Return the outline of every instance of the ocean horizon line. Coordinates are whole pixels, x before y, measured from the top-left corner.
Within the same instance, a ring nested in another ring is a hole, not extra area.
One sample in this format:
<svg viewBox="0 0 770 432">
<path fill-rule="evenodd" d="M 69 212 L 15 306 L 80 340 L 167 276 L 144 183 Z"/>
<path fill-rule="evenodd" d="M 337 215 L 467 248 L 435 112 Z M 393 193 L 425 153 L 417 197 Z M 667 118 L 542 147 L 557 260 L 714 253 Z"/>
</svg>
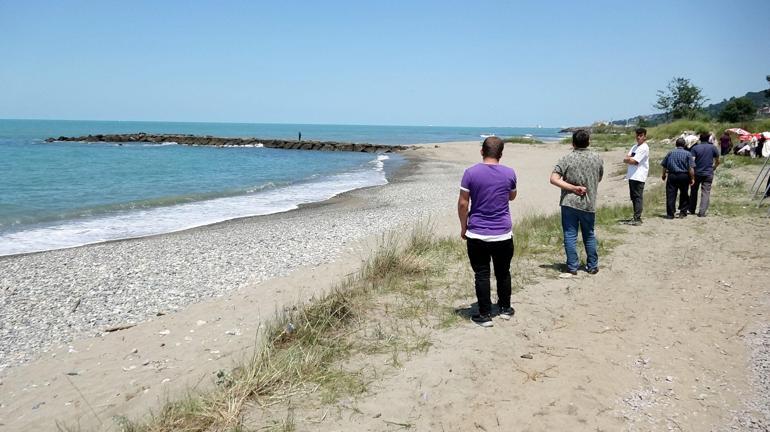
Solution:
<svg viewBox="0 0 770 432">
<path fill-rule="evenodd" d="M 520 129 L 561 129 L 565 126 L 523 125 L 514 126 L 498 125 L 476 125 L 460 124 L 456 125 L 438 124 L 394 124 L 362 123 L 327 123 L 305 122 L 294 123 L 290 122 L 257 122 L 235 121 L 202 121 L 180 120 L 121 120 L 99 119 L 72 119 L 50 118 L 15 118 L 1 117 L 0 121 L 37 121 L 60 122 L 82 122 L 105 123 L 168 123 L 191 124 L 210 124 L 233 125 L 256 125 L 305 126 L 321 126 L 372 127 L 422 127 L 445 128 L 497 128 Z"/>
</svg>

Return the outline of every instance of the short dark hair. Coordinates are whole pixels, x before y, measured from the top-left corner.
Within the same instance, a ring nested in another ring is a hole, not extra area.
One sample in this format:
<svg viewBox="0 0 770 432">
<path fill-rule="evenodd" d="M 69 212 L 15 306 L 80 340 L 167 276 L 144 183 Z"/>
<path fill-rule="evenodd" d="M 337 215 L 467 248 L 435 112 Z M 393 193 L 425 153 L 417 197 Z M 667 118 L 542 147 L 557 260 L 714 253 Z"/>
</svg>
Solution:
<svg viewBox="0 0 770 432">
<path fill-rule="evenodd" d="M 640 127 L 635 130 L 636 136 L 646 135 L 647 134 L 647 130 L 644 128 Z"/>
<path fill-rule="evenodd" d="M 499 137 L 493 136 L 485 138 L 482 144 L 482 157 L 490 157 L 498 160 L 502 157 L 504 146 L 504 142 Z"/>
<path fill-rule="evenodd" d="M 699 135 L 700 141 L 705 142 L 707 142 L 708 141 L 710 137 L 710 133 L 708 132 L 701 132 Z"/>
<path fill-rule="evenodd" d="M 686 145 L 686 141 L 685 139 L 680 137 L 680 138 L 677 139 L 675 143 L 676 147 L 685 147 Z"/>
<path fill-rule="evenodd" d="M 573 133 L 572 137 L 572 141 L 573 145 L 577 148 L 588 148 L 590 141 L 590 135 L 588 131 L 584 129 L 578 129 Z"/>
</svg>

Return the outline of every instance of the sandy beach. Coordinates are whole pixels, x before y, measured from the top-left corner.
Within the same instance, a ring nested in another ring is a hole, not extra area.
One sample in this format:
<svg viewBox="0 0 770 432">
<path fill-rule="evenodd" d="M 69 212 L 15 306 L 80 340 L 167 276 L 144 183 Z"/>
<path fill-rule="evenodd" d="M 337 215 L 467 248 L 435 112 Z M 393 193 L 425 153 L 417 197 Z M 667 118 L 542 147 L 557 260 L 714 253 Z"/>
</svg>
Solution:
<svg viewBox="0 0 770 432">
<path fill-rule="evenodd" d="M 286 213 L 238 220 L 171 234 L 0 259 L 3 319 L 0 337 L 0 430 L 51 430 L 58 420 L 90 430 L 109 430 L 114 415 L 141 416 L 190 389 L 210 386 L 214 371 L 230 368 L 252 350 L 259 327 L 283 308 L 312 299 L 356 271 L 387 232 L 406 232 L 418 222 L 431 220 L 438 235 L 456 235 L 457 184 L 464 168 L 479 160 L 478 142 L 427 145 L 409 155 L 410 162 L 388 185 L 349 192 L 332 200 Z M 354 402 L 336 404 L 337 413 L 316 424 L 304 423 L 300 430 L 395 430 L 393 420 L 423 430 L 674 430 L 747 430 L 746 419 L 762 419 L 763 395 L 755 389 L 768 383 L 755 376 L 756 367 L 768 367 L 766 318 L 770 310 L 766 258 L 747 253 L 747 240 L 756 248 L 770 240 L 770 230 L 762 228 L 750 239 L 742 238 L 740 228 L 716 218 L 690 218 L 677 225 L 654 219 L 638 230 L 623 233 L 623 244 L 603 263 L 600 275 L 569 280 L 543 280 L 515 295 L 516 319 L 489 332 L 469 323 L 434 335 L 433 349 L 412 359 Z M 502 162 L 513 166 L 519 174 L 519 197 L 511 206 L 513 218 L 558 211 L 558 191 L 546 181 L 554 162 L 570 148 L 564 144 L 507 145 Z M 598 191 L 603 205 L 627 200 L 626 182 L 614 175 L 622 151 L 602 153 L 607 174 Z M 706 259 L 688 256 L 667 245 L 673 240 L 692 250 L 712 250 Z M 646 265 L 640 270 L 632 262 L 640 257 Z M 534 371 L 547 371 L 537 380 Z M 519 358 L 532 352 L 533 360 Z"/>
</svg>

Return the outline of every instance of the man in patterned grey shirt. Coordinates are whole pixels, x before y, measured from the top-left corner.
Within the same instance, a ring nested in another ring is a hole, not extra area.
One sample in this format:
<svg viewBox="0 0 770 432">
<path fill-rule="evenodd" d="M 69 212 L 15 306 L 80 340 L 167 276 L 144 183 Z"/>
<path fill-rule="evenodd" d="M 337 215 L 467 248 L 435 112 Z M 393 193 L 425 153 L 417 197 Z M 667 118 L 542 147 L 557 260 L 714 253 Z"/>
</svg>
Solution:
<svg viewBox="0 0 770 432">
<path fill-rule="evenodd" d="M 567 271 L 570 275 L 576 275 L 579 265 L 579 259 L 577 251 L 577 244 L 578 228 L 581 232 L 587 256 L 586 271 L 590 274 L 598 273 L 598 260 L 597 243 L 594 230 L 597 192 L 599 183 L 603 176 L 603 161 L 597 153 L 588 150 L 590 137 L 587 131 L 580 129 L 573 133 L 572 139 L 573 151 L 560 159 L 554 168 L 550 178 L 550 183 L 561 189 L 560 203 Z"/>
</svg>

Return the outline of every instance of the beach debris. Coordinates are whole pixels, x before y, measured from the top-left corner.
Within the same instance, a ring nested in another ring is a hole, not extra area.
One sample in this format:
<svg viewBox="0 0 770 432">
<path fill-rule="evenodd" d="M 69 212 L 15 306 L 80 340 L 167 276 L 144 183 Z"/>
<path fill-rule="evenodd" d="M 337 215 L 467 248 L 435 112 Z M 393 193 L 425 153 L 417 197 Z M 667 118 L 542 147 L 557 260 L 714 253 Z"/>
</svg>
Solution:
<svg viewBox="0 0 770 432">
<path fill-rule="evenodd" d="M 40 402 L 32 406 L 32 410 L 36 410 L 41 407 L 41 406 L 45 404 L 44 400 L 43 402 Z"/>
<path fill-rule="evenodd" d="M 67 372 L 66 375 L 71 376 L 78 376 L 79 374 L 79 372 L 75 371 L 70 371 L 72 372 Z"/>
<path fill-rule="evenodd" d="M 231 329 L 231 330 L 224 331 L 226 335 L 237 336 L 238 336 L 241 334 L 239 329 Z"/>
<path fill-rule="evenodd" d="M 81 303 L 82 299 L 82 297 L 79 297 L 74 303 L 72 307 L 71 308 L 70 312 L 73 313 L 75 312 Z"/>
<path fill-rule="evenodd" d="M 128 329 L 133 327 L 137 325 L 134 323 L 131 323 L 127 324 L 122 324 L 106 328 L 102 331 L 105 333 L 110 333 L 127 329 Z"/>
<path fill-rule="evenodd" d="M 123 367 L 122 370 L 128 372 L 126 371 L 130 371 L 136 369 L 136 365 L 131 365 L 128 367 Z"/>
<path fill-rule="evenodd" d="M 166 378 L 162 380 L 161 383 L 162 384 L 164 384 L 170 382 L 171 380 L 170 378 Z"/>
<path fill-rule="evenodd" d="M 166 329 L 165 329 L 157 333 L 162 336 L 168 335 L 172 332 L 170 330 Z"/>
<path fill-rule="evenodd" d="M 133 348 L 131 352 L 131 354 L 137 354 L 139 350 L 137 349 L 139 348 Z"/>
<path fill-rule="evenodd" d="M 286 328 L 286 332 L 287 334 L 291 334 L 296 331 L 296 327 L 291 323 L 287 323 Z"/>
<path fill-rule="evenodd" d="M 520 358 L 527 359 L 533 359 L 533 355 L 529 353 L 528 353 L 520 355 Z"/>
<path fill-rule="evenodd" d="M 203 320 L 198 320 L 197 322 L 196 320 L 196 325 L 199 327 L 205 325 L 207 322 Z"/>
</svg>

